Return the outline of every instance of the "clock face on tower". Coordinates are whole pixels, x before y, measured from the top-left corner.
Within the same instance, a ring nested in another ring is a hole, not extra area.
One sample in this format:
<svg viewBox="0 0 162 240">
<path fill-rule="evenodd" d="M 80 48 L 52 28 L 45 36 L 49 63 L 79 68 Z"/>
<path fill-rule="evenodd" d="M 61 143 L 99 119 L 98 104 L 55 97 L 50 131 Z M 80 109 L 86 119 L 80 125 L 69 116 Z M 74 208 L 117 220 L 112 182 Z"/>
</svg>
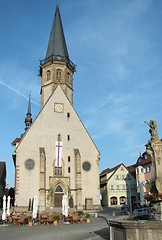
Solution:
<svg viewBox="0 0 162 240">
<path fill-rule="evenodd" d="M 55 103 L 54 106 L 54 111 L 60 113 L 62 113 L 64 110 L 64 105 L 61 103 Z"/>
</svg>

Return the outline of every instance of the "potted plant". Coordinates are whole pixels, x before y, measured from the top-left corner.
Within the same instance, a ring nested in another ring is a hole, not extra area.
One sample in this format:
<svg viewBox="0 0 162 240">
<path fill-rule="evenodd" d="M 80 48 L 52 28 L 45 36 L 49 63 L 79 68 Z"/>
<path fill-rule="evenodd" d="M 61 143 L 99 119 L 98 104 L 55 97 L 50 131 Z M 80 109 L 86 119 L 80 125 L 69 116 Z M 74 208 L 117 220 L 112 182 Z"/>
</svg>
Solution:
<svg viewBox="0 0 162 240">
<path fill-rule="evenodd" d="M 31 228 L 33 220 L 31 216 L 29 216 L 28 220 L 28 224 Z"/>
<path fill-rule="evenodd" d="M 54 215 L 53 218 L 53 224 L 56 225 L 57 225 L 58 220 L 58 216 L 56 215 Z"/>
<path fill-rule="evenodd" d="M 88 213 L 86 213 L 86 222 L 89 223 L 90 223 L 90 214 Z"/>
<path fill-rule="evenodd" d="M 78 211 L 78 214 L 80 222 L 83 222 L 83 218 L 84 212 L 82 211 Z"/>
</svg>

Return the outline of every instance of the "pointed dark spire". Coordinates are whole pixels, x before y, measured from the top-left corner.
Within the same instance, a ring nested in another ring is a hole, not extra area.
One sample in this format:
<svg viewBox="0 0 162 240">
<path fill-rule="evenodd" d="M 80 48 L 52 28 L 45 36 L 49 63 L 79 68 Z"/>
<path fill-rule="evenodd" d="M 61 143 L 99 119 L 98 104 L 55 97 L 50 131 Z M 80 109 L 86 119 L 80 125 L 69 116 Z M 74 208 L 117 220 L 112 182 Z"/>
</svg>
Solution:
<svg viewBox="0 0 162 240">
<path fill-rule="evenodd" d="M 76 66 L 69 58 L 69 56 L 65 39 L 62 23 L 59 9 L 58 2 L 57 0 L 57 4 L 54 18 L 52 28 L 50 34 L 49 43 L 48 41 L 48 46 L 45 59 L 41 60 L 40 61 L 40 69 L 39 76 L 42 76 L 42 65 L 52 60 L 63 61 L 64 61 L 71 65 L 75 72 L 75 68 Z"/>
<path fill-rule="evenodd" d="M 31 114 L 31 92 L 29 95 L 28 110 L 28 114 Z"/>
<path fill-rule="evenodd" d="M 25 131 L 29 128 L 32 122 L 31 114 L 32 116 L 31 111 L 31 94 L 29 94 L 28 110 L 26 115 L 28 116 L 25 118 L 25 124 L 26 126 Z"/>
<path fill-rule="evenodd" d="M 54 56 L 54 58 L 52 57 L 53 60 L 56 56 L 56 59 L 58 56 L 58 60 L 68 60 L 69 58 L 68 52 L 65 39 L 62 23 L 59 9 L 58 2 L 57 3 L 54 19 L 51 32 L 50 35 L 47 51 L 46 55 L 46 59 L 49 58 L 51 58 L 51 56 Z M 59 59 L 60 56 L 63 59 Z"/>
</svg>

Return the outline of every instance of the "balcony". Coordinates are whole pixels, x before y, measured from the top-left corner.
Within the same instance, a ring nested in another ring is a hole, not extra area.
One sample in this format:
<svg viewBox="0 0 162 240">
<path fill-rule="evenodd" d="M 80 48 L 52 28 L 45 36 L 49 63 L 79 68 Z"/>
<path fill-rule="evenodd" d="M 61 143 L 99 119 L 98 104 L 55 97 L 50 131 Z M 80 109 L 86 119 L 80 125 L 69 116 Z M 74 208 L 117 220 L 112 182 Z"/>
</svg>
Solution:
<svg viewBox="0 0 162 240">
<path fill-rule="evenodd" d="M 51 56 L 42 60 L 38 60 L 40 61 L 40 65 L 42 65 L 50 61 L 54 60 L 59 61 L 63 61 L 69 63 L 74 70 L 75 70 L 76 66 L 69 58 L 57 55 L 51 55 Z"/>
</svg>

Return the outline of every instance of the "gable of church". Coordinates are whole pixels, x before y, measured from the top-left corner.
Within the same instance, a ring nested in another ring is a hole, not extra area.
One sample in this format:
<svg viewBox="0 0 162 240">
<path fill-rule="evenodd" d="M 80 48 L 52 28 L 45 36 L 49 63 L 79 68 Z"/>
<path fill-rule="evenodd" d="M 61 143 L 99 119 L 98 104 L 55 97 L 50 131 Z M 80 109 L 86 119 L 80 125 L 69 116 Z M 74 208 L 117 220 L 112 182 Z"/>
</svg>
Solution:
<svg viewBox="0 0 162 240">
<path fill-rule="evenodd" d="M 38 145 L 41 144 L 45 146 L 47 145 L 55 145 L 53 138 L 53 136 L 56 141 L 58 135 L 61 134 L 62 141 L 66 142 L 70 145 L 73 144 L 73 148 L 78 147 L 80 143 L 88 141 L 92 148 L 95 148 L 98 154 L 100 154 L 96 146 L 90 136 L 88 132 L 81 121 L 75 110 L 65 95 L 61 87 L 59 85 L 54 93 L 49 98 L 43 108 L 38 115 L 29 130 L 24 137 L 18 146 L 16 151 L 20 148 L 25 144 L 27 144 L 26 148 L 31 147 L 32 143 L 35 145 L 36 144 L 35 139 L 39 139 Z M 86 148 L 86 144 L 84 144 L 84 148 Z M 48 137 L 48 144 L 47 143 L 47 139 Z M 61 110 L 57 108 L 62 108 Z"/>
</svg>

